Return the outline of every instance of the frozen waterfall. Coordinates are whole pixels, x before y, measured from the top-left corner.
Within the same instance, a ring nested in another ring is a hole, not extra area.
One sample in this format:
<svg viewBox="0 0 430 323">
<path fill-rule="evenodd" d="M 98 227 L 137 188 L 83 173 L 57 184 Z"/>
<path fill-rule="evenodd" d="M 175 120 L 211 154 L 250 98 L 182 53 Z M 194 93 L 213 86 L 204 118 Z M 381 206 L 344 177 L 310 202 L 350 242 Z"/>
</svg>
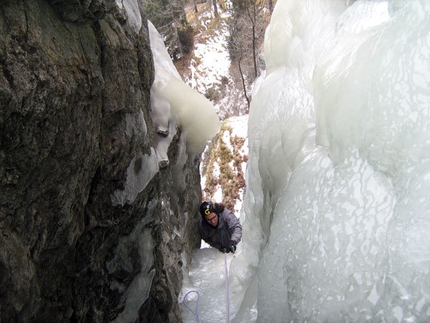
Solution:
<svg viewBox="0 0 430 323">
<path fill-rule="evenodd" d="M 278 0 L 266 36 L 265 46 L 266 76 L 257 82 L 249 117 L 249 141 L 250 157 L 247 170 L 247 189 L 241 217 L 244 230 L 243 240 L 235 256 L 229 255 L 230 307 L 232 322 L 430 322 L 430 2 L 426 0 L 359 1 L 327 0 Z M 190 289 L 200 292 L 199 317 L 201 322 L 225 322 L 224 255 L 215 250 L 201 249 L 196 252 L 180 298 Z M 185 307 L 183 313 L 184 322 L 195 322 L 195 318 Z M 190 307 L 198 299 L 195 294 L 189 300 Z"/>
</svg>

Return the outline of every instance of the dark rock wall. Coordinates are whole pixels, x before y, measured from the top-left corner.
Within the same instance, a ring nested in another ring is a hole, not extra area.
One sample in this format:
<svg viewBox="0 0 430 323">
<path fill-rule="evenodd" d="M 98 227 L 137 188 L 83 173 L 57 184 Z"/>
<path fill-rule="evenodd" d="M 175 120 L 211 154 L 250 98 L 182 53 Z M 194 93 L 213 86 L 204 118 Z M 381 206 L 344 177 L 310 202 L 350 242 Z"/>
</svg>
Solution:
<svg viewBox="0 0 430 323">
<path fill-rule="evenodd" d="M 114 1 L 50 0 L 0 0 L 0 305 L 0 322 L 109 322 L 119 318 L 126 307 L 128 287 L 138 275 L 144 278 L 146 270 L 154 280 L 148 298 L 137 304 L 135 322 L 181 322 L 177 297 L 181 287 L 182 272 L 192 248 L 200 245 L 196 228 L 198 206 L 200 199 L 199 157 L 186 155 L 180 129 L 169 147 L 169 165 L 161 169 L 131 204 L 113 206 L 111 196 L 115 190 L 123 190 L 131 160 L 141 152 L 149 156 L 156 134 L 150 117 L 149 94 L 154 72 L 146 24 L 139 33 L 128 26 L 126 12 L 117 8 Z M 126 132 L 127 118 L 140 119 L 143 113 L 144 127 L 135 127 L 131 135 Z M 152 244 L 149 250 L 142 247 L 145 234 L 149 234 Z M 154 259 L 151 269 L 145 268 L 145 255 Z M 137 159 L 132 167 L 146 167 Z"/>
</svg>

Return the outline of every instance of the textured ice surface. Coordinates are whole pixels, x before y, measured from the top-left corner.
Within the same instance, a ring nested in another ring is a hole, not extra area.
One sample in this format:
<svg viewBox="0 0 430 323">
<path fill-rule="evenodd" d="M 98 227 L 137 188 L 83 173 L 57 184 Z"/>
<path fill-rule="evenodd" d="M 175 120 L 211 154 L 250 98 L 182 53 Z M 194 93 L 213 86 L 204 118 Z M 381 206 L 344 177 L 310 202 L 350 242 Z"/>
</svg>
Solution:
<svg viewBox="0 0 430 323">
<path fill-rule="evenodd" d="M 267 71 L 253 98 L 249 118 L 249 151 L 246 196 L 241 214 L 244 234 L 240 250 L 231 263 L 232 322 L 430 322 L 430 63 L 430 3 L 426 1 L 356 1 L 347 8 L 345 1 L 297 1 L 279 0 L 266 34 L 265 53 Z M 201 276 L 201 294 L 212 293 L 203 286 L 205 277 Z M 217 310 L 223 308 L 223 300 L 219 295 Z"/>
</svg>

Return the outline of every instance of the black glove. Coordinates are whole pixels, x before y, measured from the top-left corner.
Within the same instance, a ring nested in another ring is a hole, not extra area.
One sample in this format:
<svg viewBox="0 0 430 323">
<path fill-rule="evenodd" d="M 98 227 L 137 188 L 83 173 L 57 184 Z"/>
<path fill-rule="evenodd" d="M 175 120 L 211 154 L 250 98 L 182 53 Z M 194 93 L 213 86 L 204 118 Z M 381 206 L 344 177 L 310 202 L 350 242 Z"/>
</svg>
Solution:
<svg viewBox="0 0 430 323">
<path fill-rule="evenodd" d="M 226 248 L 220 247 L 222 248 L 217 249 L 221 252 L 223 253 L 227 253 L 230 251 Z"/>
<path fill-rule="evenodd" d="M 235 253 L 236 249 L 236 246 L 234 241 L 230 241 L 229 246 L 229 252 Z"/>
</svg>

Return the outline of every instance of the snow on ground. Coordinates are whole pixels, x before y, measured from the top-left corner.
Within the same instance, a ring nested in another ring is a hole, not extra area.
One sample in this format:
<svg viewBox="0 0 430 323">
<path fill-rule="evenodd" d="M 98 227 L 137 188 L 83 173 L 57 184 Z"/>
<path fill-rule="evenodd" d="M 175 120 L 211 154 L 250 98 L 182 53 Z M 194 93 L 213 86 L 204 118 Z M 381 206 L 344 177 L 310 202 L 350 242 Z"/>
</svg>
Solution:
<svg viewBox="0 0 430 323">
<path fill-rule="evenodd" d="M 248 127 L 247 122 L 248 124 L 248 115 L 243 115 L 245 116 L 238 116 L 232 117 L 228 119 L 228 124 L 232 129 L 232 135 L 240 137 L 245 138 L 247 137 Z"/>
<path fill-rule="evenodd" d="M 220 83 L 223 77 L 229 77 L 229 73 L 230 61 L 227 49 L 227 43 L 226 38 L 228 34 L 225 21 L 223 21 L 223 30 L 216 35 L 207 40 L 206 44 L 196 44 L 194 50 L 194 54 L 197 60 L 197 62 L 194 58 L 190 65 L 192 78 L 188 81 L 190 86 L 198 91 L 198 92 L 203 93 L 215 83 Z"/>
<path fill-rule="evenodd" d="M 229 36 L 227 21 L 230 15 L 229 10 L 220 10 L 219 16 L 215 21 L 210 11 L 201 12 L 198 19 L 203 25 L 206 30 L 202 31 L 195 39 L 194 52 L 190 62 L 190 77 L 184 80 L 190 87 L 205 95 L 210 89 L 219 85 L 227 79 L 230 83 L 231 78 L 229 73 L 230 65 L 230 60 L 227 45 L 227 40 Z M 214 29 L 213 20 L 219 25 Z M 216 107 L 217 111 L 220 108 Z M 192 24 L 195 28 L 197 27 Z"/>
</svg>

